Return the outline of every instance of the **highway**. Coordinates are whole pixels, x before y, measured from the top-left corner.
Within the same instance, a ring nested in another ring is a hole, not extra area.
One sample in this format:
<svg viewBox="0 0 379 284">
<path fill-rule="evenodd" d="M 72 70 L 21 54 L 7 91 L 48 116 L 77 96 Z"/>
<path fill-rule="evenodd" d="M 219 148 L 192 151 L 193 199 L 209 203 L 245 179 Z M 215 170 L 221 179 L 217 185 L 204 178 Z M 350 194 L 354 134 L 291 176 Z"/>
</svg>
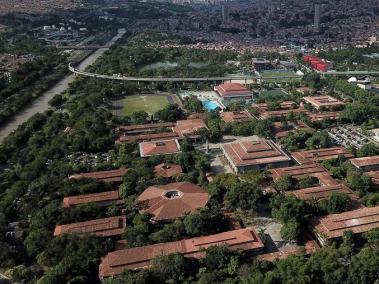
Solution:
<svg viewBox="0 0 379 284">
<path fill-rule="evenodd" d="M 74 67 L 69 64 L 69 70 L 75 74 L 89 77 L 105 79 L 114 80 L 128 81 L 141 82 L 152 82 L 150 83 L 159 82 L 205 82 L 241 80 L 244 81 L 261 79 L 265 80 L 272 79 L 291 79 L 289 78 L 297 79 L 301 79 L 303 75 L 289 75 L 267 76 L 252 76 L 244 75 L 238 76 L 232 75 L 234 76 L 216 77 L 203 77 L 199 78 L 193 77 L 182 78 L 178 77 L 177 78 L 173 77 L 168 78 L 160 77 L 139 77 L 119 76 L 115 76 L 99 74 L 82 71 Z"/>
</svg>

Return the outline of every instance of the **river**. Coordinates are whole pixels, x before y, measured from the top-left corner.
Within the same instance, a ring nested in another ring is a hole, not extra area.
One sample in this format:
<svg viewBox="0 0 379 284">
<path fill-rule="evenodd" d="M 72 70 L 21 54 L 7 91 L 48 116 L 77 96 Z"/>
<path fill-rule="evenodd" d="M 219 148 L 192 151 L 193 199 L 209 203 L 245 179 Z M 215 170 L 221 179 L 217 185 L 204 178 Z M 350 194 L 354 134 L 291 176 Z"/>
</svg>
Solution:
<svg viewBox="0 0 379 284">
<path fill-rule="evenodd" d="M 63 92 L 68 89 L 70 83 L 72 83 L 75 79 L 75 74 L 71 74 L 66 76 L 52 87 L 35 100 L 22 111 L 16 115 L 4 126 L 0 130 L 0 141 L 1 141 L 12 132 L 18 128 L 22 124 L 32 117 L 35 113 L 46 111 L 49 107 L 48 103 L 54 96 Z M 78 67 L 79 70 L 83 70 L 95 62 L 103 53 L 109 49 L 108 47 L 106 48 L 101 48 L 95 51 L 80 63 Z M 117 35 L 110 40 L 105 46 L 111 46 L 126 33 L 126 29 L 120 29 Z"/>
</svg>

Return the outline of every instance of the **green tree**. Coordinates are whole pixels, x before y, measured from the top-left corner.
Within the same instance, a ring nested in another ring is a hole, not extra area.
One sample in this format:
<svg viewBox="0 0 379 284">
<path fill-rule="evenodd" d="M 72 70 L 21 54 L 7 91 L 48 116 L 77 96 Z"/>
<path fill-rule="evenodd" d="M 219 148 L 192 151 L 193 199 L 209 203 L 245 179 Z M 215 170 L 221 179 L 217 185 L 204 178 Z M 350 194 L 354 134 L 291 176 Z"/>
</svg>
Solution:
<svg viewBox="0 0 379 284">
<path fill-rule="evenodd" d="M 262 196 L 262 192 L 258 185 L 252 183 L 244 182 L 239 182 L 229 190 L 227 192 L 225 195 L 225 203 L 228 208 L 234 210 L 238 208 L 244 210 L 249 210 L 256 211 L 258 203 Z"/>
<path fill-rule="evenodd" d="M 291 221 L 286 223 L 282 226 L 282 227 L 280 231 L 283 240 L 292 242 L 297 241 L 300 236 L 300 228 L 298 223 L 293 221 Z"/>
<path fill-rule="evenodd" d="M 329 214 L 338 213 L 346 211 L 349 209 L 351 205 L 351 201 L 348 195 L 344 193 L 340 192 L 333 192 L 330 196 L 328 201 L 328 205 L 327 210 Z"/>
<path fill-rule="evenodd" d="M 157 277 L 163 281 L 167 282 L 177 283 L 183 281 L 185 276 L 187 264 L 185 259 L 183 255 L 178 253 L 171 253 L 173 254 L 164 255 L 154 258 L 153 263 L 153 272 Z"/>
</svg>

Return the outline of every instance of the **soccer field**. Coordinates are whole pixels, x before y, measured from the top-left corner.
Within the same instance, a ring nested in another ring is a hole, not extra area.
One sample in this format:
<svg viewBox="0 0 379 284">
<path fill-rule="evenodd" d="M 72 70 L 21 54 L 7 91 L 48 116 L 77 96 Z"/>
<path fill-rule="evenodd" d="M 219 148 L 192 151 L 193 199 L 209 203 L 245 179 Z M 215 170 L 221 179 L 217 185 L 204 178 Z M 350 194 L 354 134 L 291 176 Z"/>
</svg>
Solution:
<svg viewBox="0 0 379 284">
<path fill-rule="evenodd" d="M 123 101 L 123 111 L 124 115 L 130 115 L 134 112 L 139 111 L 145 111 L 150 114 L 153 114 L 159 110 L 160 110 L 167 106 L 169 103 L 167 96 L 159 95 L 140 95 L 136 96 L 130 96 L 126 97 Z"/>
</svg>

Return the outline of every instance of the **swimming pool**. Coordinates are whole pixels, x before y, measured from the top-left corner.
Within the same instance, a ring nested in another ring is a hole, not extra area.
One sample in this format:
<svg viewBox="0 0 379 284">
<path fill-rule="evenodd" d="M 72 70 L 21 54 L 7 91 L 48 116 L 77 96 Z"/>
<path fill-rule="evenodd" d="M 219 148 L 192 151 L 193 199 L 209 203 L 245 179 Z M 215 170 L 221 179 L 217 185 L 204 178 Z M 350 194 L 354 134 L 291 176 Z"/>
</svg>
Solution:
<svg viewBox="0 0 379 284">
<path fill-rule="evenodd" d="M 216 109 L 217 108 L 221 108 L 219 104 L 217 102 L 209 100 L 203 100 L 205 101 L 201 101 L 204 108 L 208 111 L 212 111 Z"/>
</svg>

